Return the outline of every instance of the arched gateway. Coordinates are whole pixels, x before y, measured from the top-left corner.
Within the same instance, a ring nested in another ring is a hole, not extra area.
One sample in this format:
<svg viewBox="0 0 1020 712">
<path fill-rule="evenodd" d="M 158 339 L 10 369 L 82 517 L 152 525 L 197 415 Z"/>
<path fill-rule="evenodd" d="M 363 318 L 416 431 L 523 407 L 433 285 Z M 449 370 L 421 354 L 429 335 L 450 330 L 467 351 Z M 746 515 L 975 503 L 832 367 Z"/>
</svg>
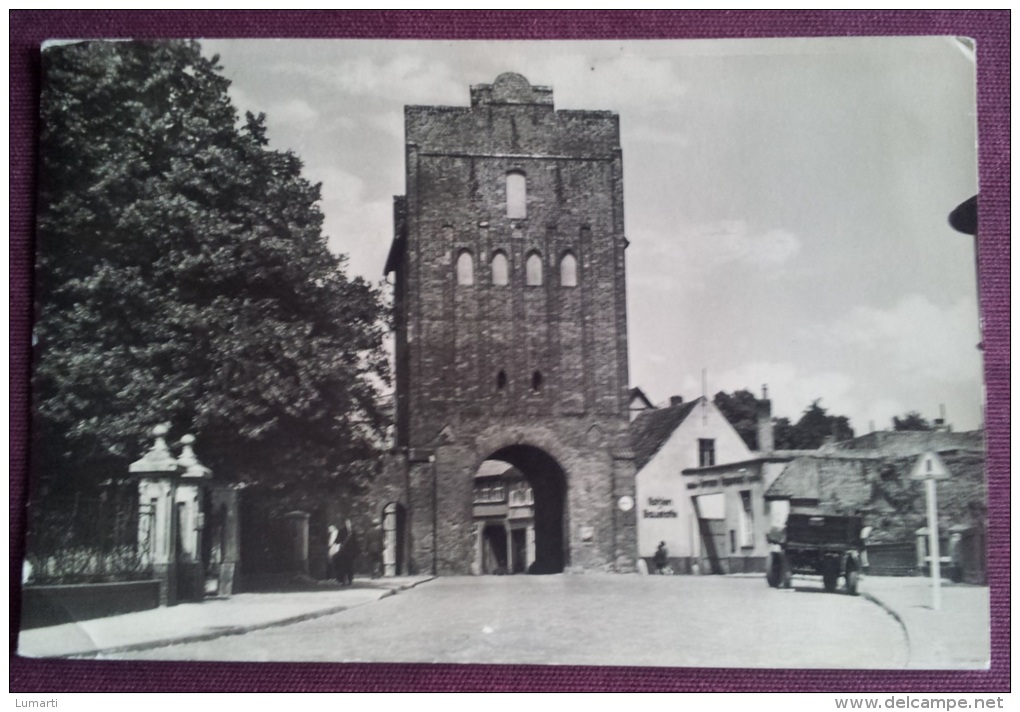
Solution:
<svg viewBox="0 0 1020 712">
<path fill-rule="evenodd" d="M 473 515 L 477 543 L 472 573 L 507 574 L 525 573 L 546 574 L 563 572 L 569 556 L 565 510 L 567 487 L 566 474 L 556 460 L 540 449 L 530 445 L 517 444 L 499 448 L 474 472 Z"/>
<path fill-rule="evenodd" d="M 490 85 L 472 86 L 470 107 L 405 107 L 406 195 L 395 198 L 395 235 L 385 270 L 394 283 L 396 325 L 396 444 L 375 487 L 373 507 L 397 501 L 406 513 L 401 570 L 446 574 L 496 572 L 552 573 L 570 569 L 633 570 L 636 553 L 633 459 L 627 443 L 627 360 L 622 169 L 618 117 L 606 111 L 555 111 L 550 87 L 533 86 L 521 75 L 503 74 Z M 563 255 L 569 255 L 569 279 L 563 279 Z"/>
</svg>

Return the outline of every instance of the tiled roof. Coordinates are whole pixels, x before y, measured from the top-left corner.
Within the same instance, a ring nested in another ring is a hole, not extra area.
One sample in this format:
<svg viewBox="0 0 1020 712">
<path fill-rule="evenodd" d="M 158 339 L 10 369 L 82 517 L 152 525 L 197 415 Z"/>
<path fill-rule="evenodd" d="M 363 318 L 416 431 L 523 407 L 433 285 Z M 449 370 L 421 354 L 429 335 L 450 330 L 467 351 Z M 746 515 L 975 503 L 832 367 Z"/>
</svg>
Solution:
<svg viewBox="0 0 1020 712">
<path fill-rule="evenodd" d="M 629 402 L 632 402 L 636 399 L 642 402 L 646 408 L 654 408 L 654 405 L 642 390 L 638 387 L 632 387 L 629 391 Z"/>
<path fill-rule="evenodd" d="M 792 498 L 817 500 L 819 496 L 817 459 L 809 457 L 802 457 L 793 460 L 787 464 L 779 476 L 767 491 L 765 495 L 767 499 L 781 499 Z"/>
<path fill-rule="evenodd" d="M 692 401 L 678 405 L 643 411 L 630 425 L 631 445 L 635 458 L 635 466 L 639 470 L 645 466 L 659 450 L 673 432 L 688 416 L 703 399 L 699 398 Z"/>
<path fill-rule="evenodd" d="M 850 440 L 834 443 L 826 448 L 827 451 L 846 452 L 875 451 L 875 454 L 886 457 L 891 456 L 915 456 L 929 450 L 941 452 L 952 450 L 984 450 L 983 431 L 957 432 L 935 431 L 876 431 Z"/>
<path fill-rule="evenodd" d="M 513 467 L 511 464 L 500 460 L 484 460 L 473 477 L 477 478 L 503 476 L 507 474 Z"/>
</svg>

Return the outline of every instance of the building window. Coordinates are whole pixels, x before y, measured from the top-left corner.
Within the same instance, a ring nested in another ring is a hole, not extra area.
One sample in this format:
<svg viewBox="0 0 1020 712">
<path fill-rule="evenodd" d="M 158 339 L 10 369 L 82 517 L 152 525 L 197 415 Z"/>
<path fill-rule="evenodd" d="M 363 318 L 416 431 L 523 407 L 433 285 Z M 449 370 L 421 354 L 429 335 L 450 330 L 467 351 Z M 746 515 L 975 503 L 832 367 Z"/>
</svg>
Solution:
<svg viewBox="0 0 1020 712">
<path fill-rule="evenodd" d="M 538 392 L 541 390 L 543 379 L 541 372 L 537 370 L 533 372 L 531 382 L 531 388 L 533 392 Z"/>
<path fill-rule="evenodd" d="M 715 448 L 714 439 L 699 439 L 699 467 L 709 467 L 715 465 Z"/>
<path fill-rule="evenodd" d="M 730 529 L 729 532 L 730 554 L 736 554 L 736 534 L 735 530 Z"/>
<path fill-rule="evenodd" d="M 754 547 L 754 542 L 752 496 L 751 491 L 740 491 L 741 500 L 740 525 L 740 542 L 742 547 Z"/>
<path fill-rule="evenodd" d="M 474 503 L 502 503 L 505 499 L 505 493 L 503 484 L 494 484 L 492 485 L 476 487 L 474 495 Z"/>
<path fill-rule="evenodd" d="M 500 370 L 497 376 L 497 383 L 496 383 L 498 391 L 503 391 L 507 384 L 507 376 L 504 370 Z"/>
<path fill-rule="evenodd" d="M 513 171 L 506 174 L 506 195 L 507 217 L 513 219 L 522 219 L 527 217 L 526 196 L 527 191 L 525 173 L 518 171 Z"/>
<path fill-rule="evenodd" d="M 528 257 L 526 261 L 526 284 L 529 286 L 541 286 L 543 281 L 542 278 L 542 260 L 540 255 L 536 252 L 532 252 Z"/>
<path fill-rule="evenodd" d="M 509 505 L 512 507 L 518 507 L 531 506 L 534 504 L 533 491 L 531 487 L 525 484 L 516 485 L 510 492 L 509 497 Z"/>
<path fill-rule="evenodd" d="M 507 256 L 502 252 L 496 252 L 493 257 L 491 263 L 491 277 L 493 285 L 504 286 L 508 284 L 509 278 L 509 270 Z"/>
<path fill-rule="evenodd" d="M 462 251 L 457 259 L 456 270 L 457 281 L 458 285 L 474 285 L 473 266 L 473 257 L 469 251 Z"/>
<path fill-rule="evenodd" d="M 563 255 L 560 264 L 560 284 L 564 287 L 577 287 L 577 261 L 572 253 L 568 252 Z"/>
</svg>

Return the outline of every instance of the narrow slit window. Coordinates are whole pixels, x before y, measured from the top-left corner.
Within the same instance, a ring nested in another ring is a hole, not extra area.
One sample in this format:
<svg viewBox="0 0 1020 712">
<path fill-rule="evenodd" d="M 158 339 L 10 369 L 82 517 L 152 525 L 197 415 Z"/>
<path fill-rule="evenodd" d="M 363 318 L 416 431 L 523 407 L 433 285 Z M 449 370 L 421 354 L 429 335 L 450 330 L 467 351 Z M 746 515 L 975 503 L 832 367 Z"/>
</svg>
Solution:
<svg viewBox="0 0 1020 712">
<path fill-rule="evenodd" d="M 508 261 L 506 255 L 501 252 L 497 252 L 493 257 L 491 263 L 491 276 L 493 285 L 504 286 L 508 284 L 509 278 L 509 270 Z"/>
<path fill-rule="evenodd" d="M 507 217 L 513 219 L 521 219 L 527 217 L 526 195 L 527 193 L 525 173 L 514 171 L 506 174 L 506 195 Z"/>
<path fill-rule="evenodd" d="M 467 251 L 463 251 L 459 255 L 456 266 L 457 285 L 474 285 L 473 264 L 473 259 L 471 253 Z"/>
<path fill-rule="evenodd" d="M 504 370 L 500 370 L 497 376 L 496 385 L 499 392 L 505 390 L 507 383 L 507 376 Z"/>
<path fill-rule="evenodd" d="M 560 264 L 560 284 L 564 287 L 577 287 L 577 261 L 572 253 L 568 252 L 563 255 Z"/>
<path fill-rule="evenodd" d="M 531 384 L 531 388 L 533 392 L 539 392 L 542 387 L 543 378 L 540 371 L 534 371 L 532 375 Z"/>
<path fill-rule="evenodd" d="M 526 263 L 526 284 L 529 286 L 538 286 L 542 285 L 542 261 L 541 257 L 537 252 L 533 252 L 528 257 Z"/>
</svg>

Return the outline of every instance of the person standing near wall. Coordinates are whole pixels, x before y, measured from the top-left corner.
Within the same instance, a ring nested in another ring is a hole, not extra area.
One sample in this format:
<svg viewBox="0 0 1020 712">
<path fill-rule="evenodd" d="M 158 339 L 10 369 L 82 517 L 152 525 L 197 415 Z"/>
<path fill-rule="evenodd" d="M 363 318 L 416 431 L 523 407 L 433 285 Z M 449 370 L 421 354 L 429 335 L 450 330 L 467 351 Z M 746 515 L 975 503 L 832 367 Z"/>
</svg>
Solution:
<svg viewBox="0 0 1020 712">
<path fill-rule="evenodd" d="M 376 578 L 383 575 L 383 563 L 384 535 L 381 524 L 375 521 L 366 536 L 366 555 L 369 572 L 372 578 Z"/>
<path fill-rule="evenodd" d="M 339 535 L 339 551 L 335 557 L 337 578 L 342 585 L 352 585 L 354 576 L 354 565 L 357 555 L 357 539 L 351 523 L 348 518 Z"/>
<path fill-rule="evenodd" d="M 340 574 L 338 568 L 338 557 L 340 550 L 340 530 L 333 524 L 328 525 L 328 578 L 334 580 L 340 581 Z"/>
<path fill-rule="evenodd" d="M 661 541 L 658 546 L 653 558 L 653 561 L 656 567 L 656 572 L 661 575 L 668 573 L 668 550 L 664 541 Z"/>
</svg>

